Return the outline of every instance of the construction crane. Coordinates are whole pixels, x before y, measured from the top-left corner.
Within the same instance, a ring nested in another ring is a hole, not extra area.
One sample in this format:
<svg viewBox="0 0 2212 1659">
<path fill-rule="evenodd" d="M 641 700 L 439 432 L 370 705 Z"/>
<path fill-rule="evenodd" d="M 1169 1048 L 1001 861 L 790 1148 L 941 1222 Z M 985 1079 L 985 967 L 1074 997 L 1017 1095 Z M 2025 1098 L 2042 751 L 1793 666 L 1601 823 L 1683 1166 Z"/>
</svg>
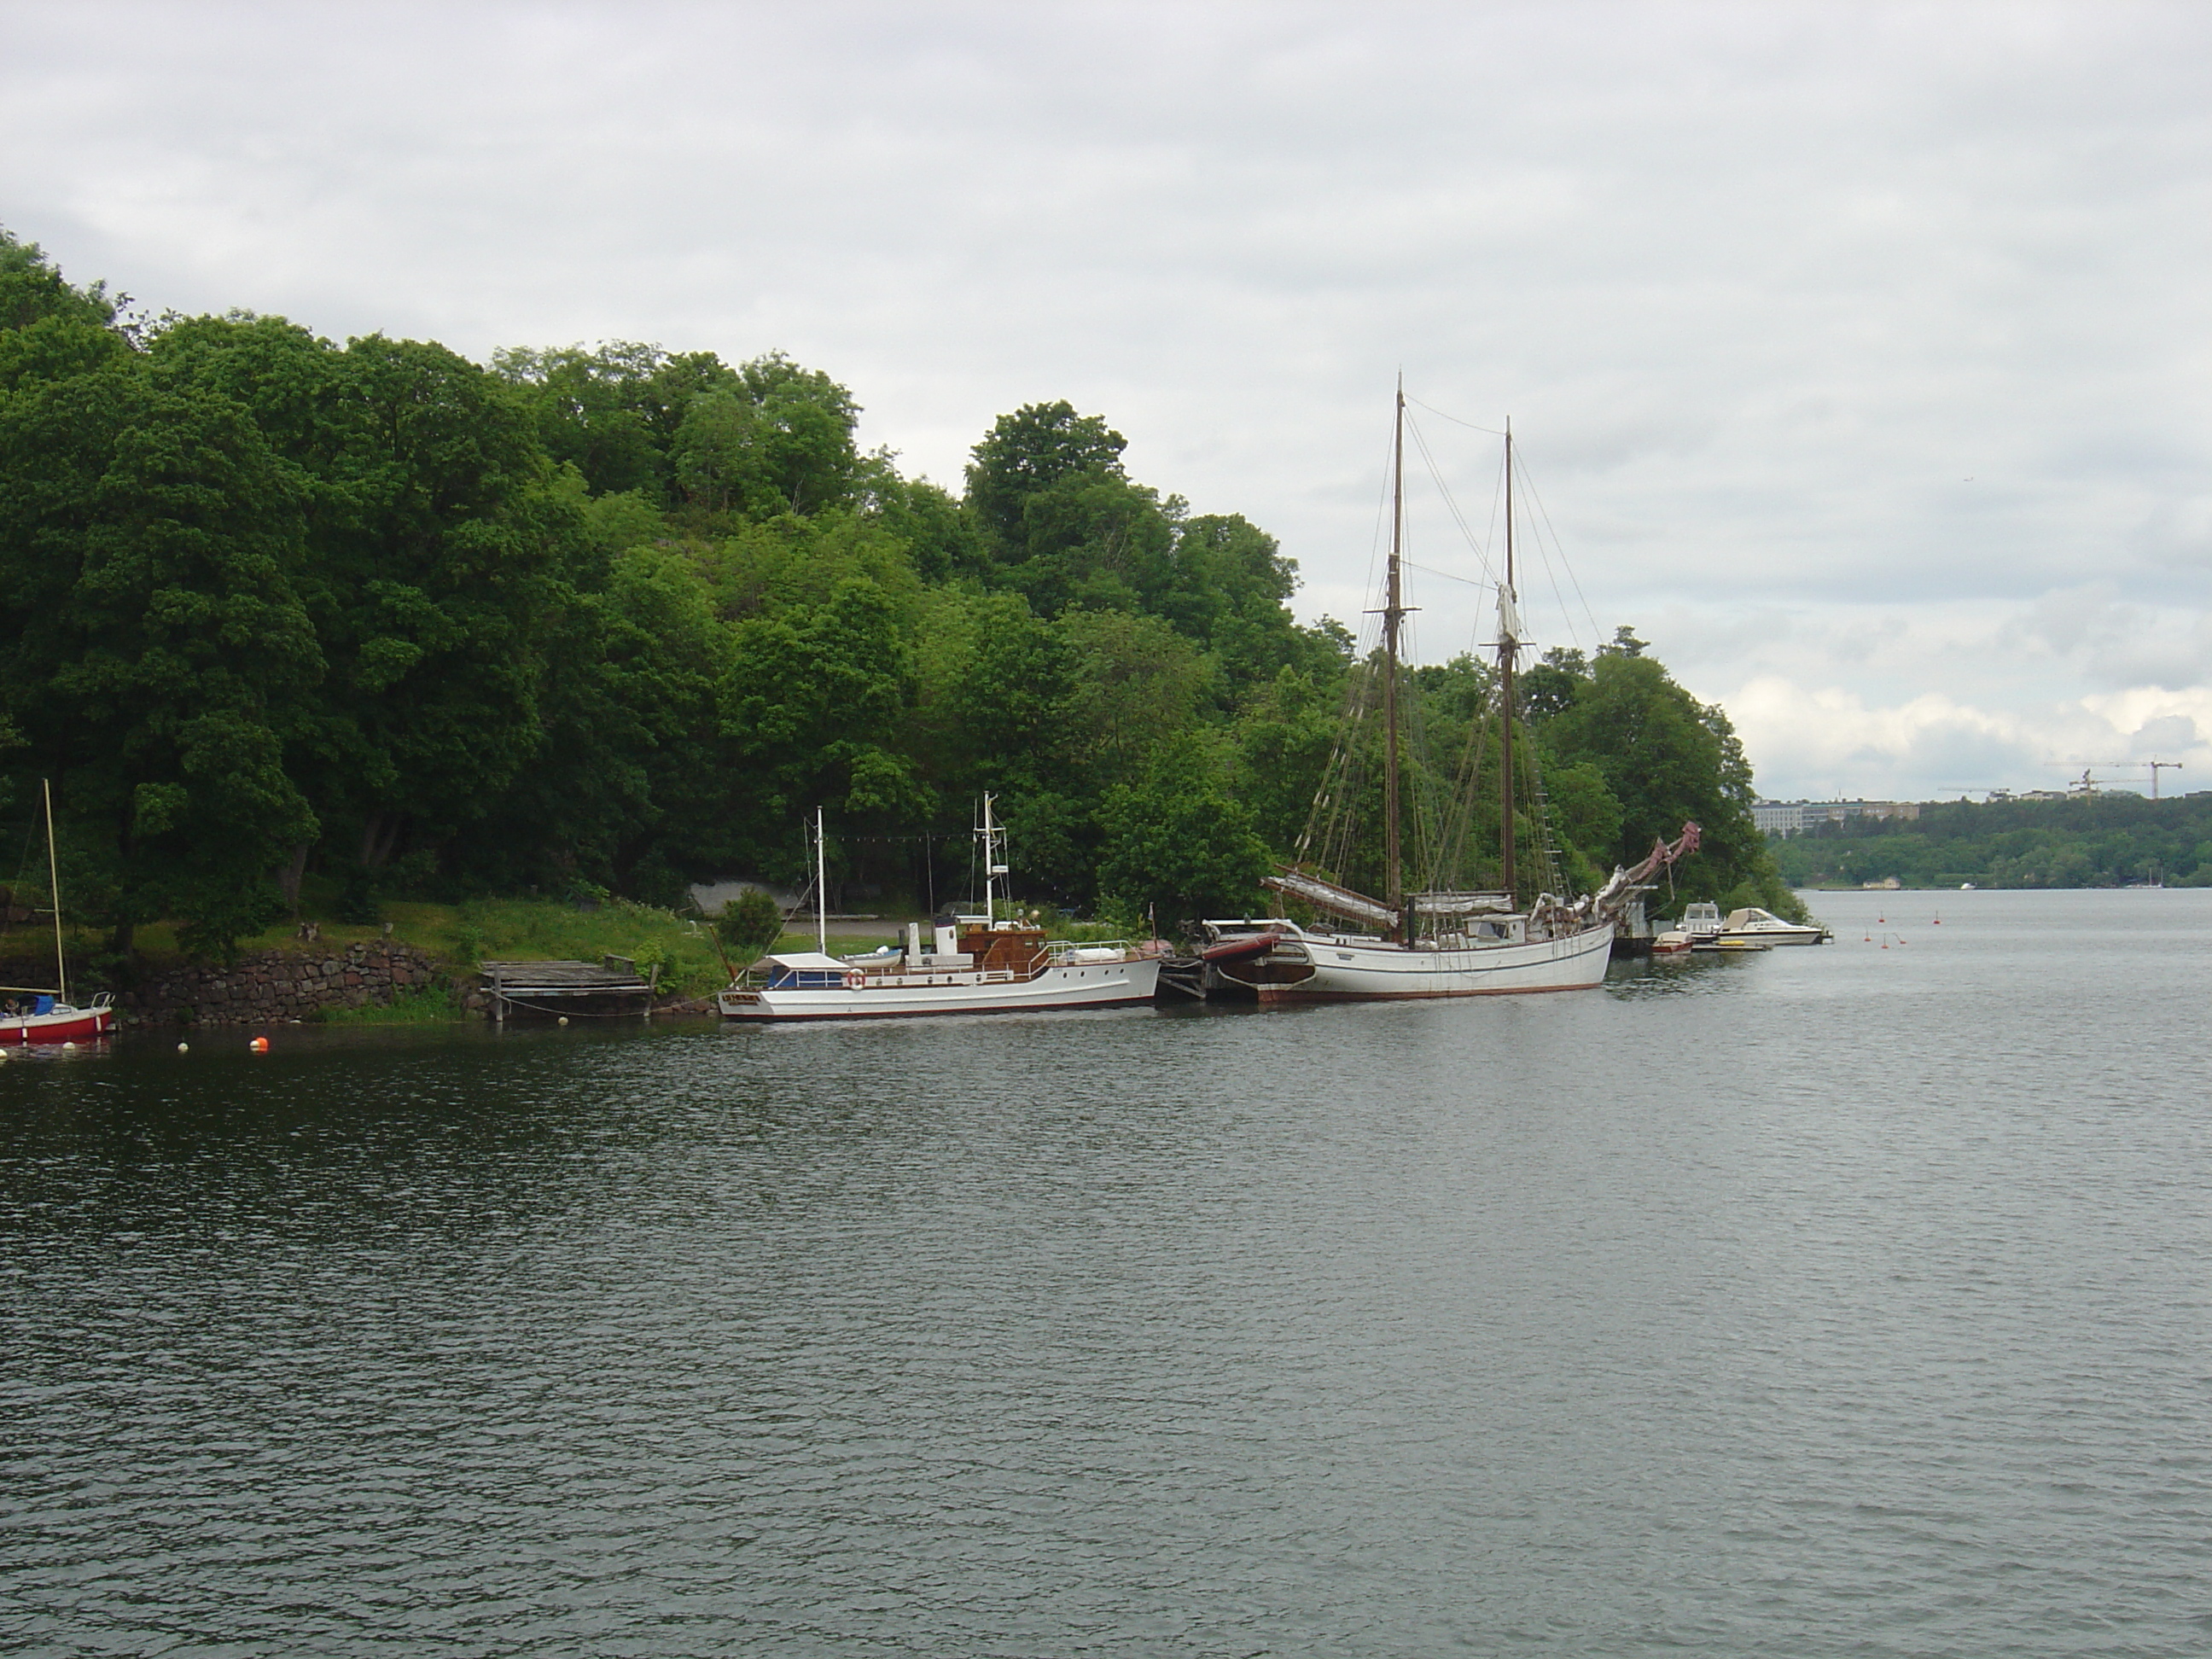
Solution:
<svg viewBox="0 0 2212 1659">
<path fill-rule="evenodd" d="M 2081 766 L 2083 769 L 2079 779 L 2069 784 L 2069 793 L 2094 796 L 2102 781 L 2095 779 L 2092 771 L 2100 769 L 2109 771 L 2148 769 L 2150 782 L 2150 799 L 2159 799 L 2159 773 L 2164 769 L 2183 769 L 2184 763 L 2165 761 L 2154 757 L 2148 760 L 2125 760 L 2112 762 L 2055 761 L 2045 763 L 2068 767 Z"/>
</svg>

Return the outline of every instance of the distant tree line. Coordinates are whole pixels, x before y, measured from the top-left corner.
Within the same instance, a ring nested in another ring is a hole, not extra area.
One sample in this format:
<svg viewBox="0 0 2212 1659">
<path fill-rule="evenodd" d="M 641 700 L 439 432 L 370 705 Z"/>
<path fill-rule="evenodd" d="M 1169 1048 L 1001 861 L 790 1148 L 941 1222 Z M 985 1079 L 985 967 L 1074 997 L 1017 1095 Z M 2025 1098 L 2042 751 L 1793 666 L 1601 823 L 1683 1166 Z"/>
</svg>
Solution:
<svg viewBox="0 0 2212 1659">
<path fill-rule="evenodd" d="M 2112 792 L 2051 801 L 1950 802 L 1924 804 L 1917 820 L 1849 820 L 1771 842 L 1779 868 L 1794 886 L 1853 886 L 1893 878 L 1916 887 L 2067 888 L 2109 887 L 2156 882 L 2172 885 L 2212 885 L 2212 793 L 2154 801 L 2131 793 Z"/>
<path fill-rule="evenodd" d="M 132 319 L 100 285 L 72 286 L 33 245 L 0 235 L 0 817 L 26 828 L 39 777 L 55 781 L 74 907 L 126 959 L 138 926 L 167 918 L 190 948 L 219 951 L 307 900 L 368 917 L 383 896 L 530 891 L 680 903 L 689 881 L 738 872 L 795 882 L 805 866 L 801 824 L 823 809 L 836 880 L 879 884 L 910 903 L 963 890 L 975 797 L 999 793 L 1025 895 L 1070 907 L 1157 905 L 1163 921 L 1257 904 L 1256 878 L 1297 840 L 1352 679 L 1375 672 L 1340 624 L 1294 620 L 1295 565 L 1243 515 L 1204 514 L 1127 476 L 1121 434 L 1062 401 L 1002 416 L 975 445 L 958 495 L 856 447 L 854 399 L 830 377 L 773 352 L 744 363 L 637 344 L 502 351 L 479 366 L 435 343 L 365 337 L 338 345 L 283 319 L 242 314 Z M 1773 866 L 1749 818 L 1750 771 L 1720 709 L 1696 703 L 1626 630 L 1592 656 L 1558 652 L 1526 678 L 1552 810 L 1529 833 L 1583 882 L 1698 817 L 1707 852 L 1678 877 L 1689 896 L 1778 901 Z M 1441 750 L 1494 719 L 1490 669 L 1466 659 L 1409 672 L 1407 686 Z"/>
</svg>

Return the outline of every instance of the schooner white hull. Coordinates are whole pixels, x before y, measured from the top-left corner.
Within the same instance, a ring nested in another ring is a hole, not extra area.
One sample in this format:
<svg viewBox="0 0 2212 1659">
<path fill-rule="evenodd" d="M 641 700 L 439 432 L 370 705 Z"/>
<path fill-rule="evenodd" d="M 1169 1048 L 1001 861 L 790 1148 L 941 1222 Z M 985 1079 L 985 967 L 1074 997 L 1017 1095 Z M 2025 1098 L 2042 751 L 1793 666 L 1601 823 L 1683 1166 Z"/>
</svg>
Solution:
<svg viewBox="0 0 2212 1659">
<path fill-rule="evenodd" d="M 1460 949 L 1408 948 L 1388 941 L 1298 933 L 1288 935 L 1248 972 L 1242 964 L 1224 965 L 1222 976 L 1249 984 L 1263 1001 L 1356 1000 L 1534 994 L 1593 988 L 1604 980 L 1615 929 L 1609 917 L 1565 937 L 1531 941 L 1498 941 Z M 1295 978 L 1301 955 L 1312 966 L 1310 975 Z"/>
</svg>

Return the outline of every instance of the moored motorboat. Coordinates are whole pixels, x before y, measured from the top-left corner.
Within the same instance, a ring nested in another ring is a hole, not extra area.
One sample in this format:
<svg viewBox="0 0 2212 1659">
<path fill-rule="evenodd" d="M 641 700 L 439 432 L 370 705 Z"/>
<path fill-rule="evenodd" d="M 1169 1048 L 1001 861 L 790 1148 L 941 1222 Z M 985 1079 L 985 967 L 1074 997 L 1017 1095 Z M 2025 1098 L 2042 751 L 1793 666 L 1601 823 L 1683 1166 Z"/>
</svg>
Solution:
<svg viewBox="0 0 2212 1659">
<path fill-rule="evenodd" d="M 1831 931 L 1814 923 L 1794 923 L 1754 906 L 1730 910 L 1718 931 L 1722 939 L 1746 940 L 1765 945 L 1818 945 L 1832 941 Z"/>
<path fill-rule="evenodd" d="M 1694 948 L 1718 936 L 1723 926 L 1723 918 L 1717 904 L 1710 902 L 1693 902 L 1686 905 L 1676 930 L 1686 935 Z"/>
<path fill-rule="evenodd" d="M 1007 873 L 1004 827 L 994 821 L 992 796 L 985 795 L 979 833 L 986 875 L 984 910 L 933 927 L 926 942 L 921 924 L 908 924 L 904 948 L 841 958 L 827 953 L 826 898 L 817 898 L 817 951 L 769 955 L 738 977 L 716 1000 L 725 1018 L 750 1020 L 807 1020 L 1115 1007 L 1152 1001 L 1164 952 L 1156 943 L 1054 941 L 1025 917 L 1000 915 L 999 879 Z M 826 893 L 817 813 L 817 895 Z"/>
</svg>

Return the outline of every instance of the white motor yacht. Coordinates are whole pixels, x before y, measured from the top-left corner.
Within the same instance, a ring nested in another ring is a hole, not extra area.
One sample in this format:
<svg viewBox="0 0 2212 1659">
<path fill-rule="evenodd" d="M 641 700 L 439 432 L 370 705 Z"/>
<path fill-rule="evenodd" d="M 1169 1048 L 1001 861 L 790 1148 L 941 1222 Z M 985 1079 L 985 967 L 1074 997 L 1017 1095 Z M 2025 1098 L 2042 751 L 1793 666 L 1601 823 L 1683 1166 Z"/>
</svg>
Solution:
<svg viewBox="0 0 2212 1659">
<path fill-rule="evenodd" d="M 1718 930 L 1721 939 L 1739 939 L 1766 945 L 1818 945 L 1832 941 L 1831 931 L 1815 923 L 1793 923 L 1762 908 L 1752 907 L 1730 911 Z"/>
</svg>

